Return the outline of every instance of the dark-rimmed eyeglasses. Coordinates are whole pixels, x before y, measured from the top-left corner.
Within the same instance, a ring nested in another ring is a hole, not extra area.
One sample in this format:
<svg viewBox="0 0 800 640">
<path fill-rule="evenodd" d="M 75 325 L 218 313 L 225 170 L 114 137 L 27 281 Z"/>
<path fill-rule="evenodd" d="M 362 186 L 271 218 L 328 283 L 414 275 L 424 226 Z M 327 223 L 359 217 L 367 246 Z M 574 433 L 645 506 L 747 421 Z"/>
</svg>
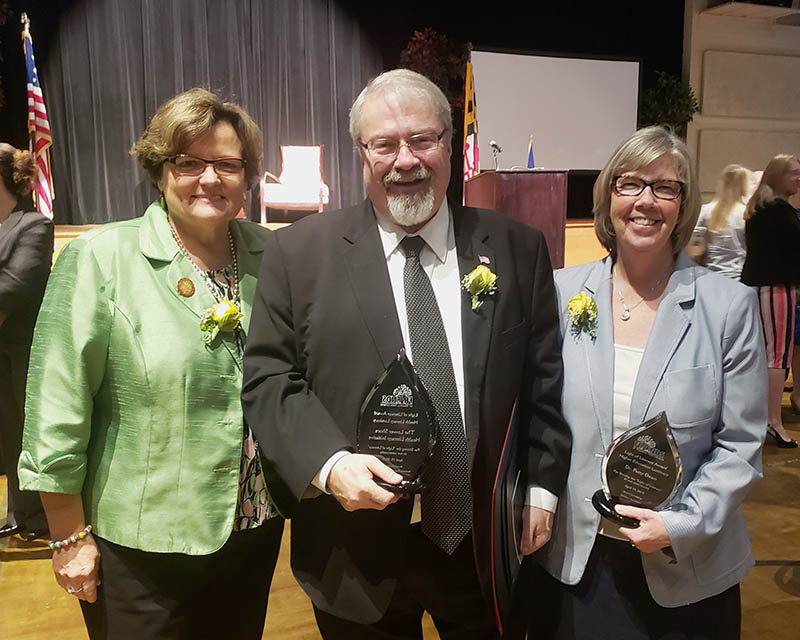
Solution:
<svg viewBox="0 0 800 640">
<path fill-rule="evenodd" d="M 243 170 L 245 163 L 244 159 L 230 157 L 208 160 L 184 154 L 179 154 L 166 160 L 171 163 L 179 174 L 187 176 L 200 176 L 205 170 L 206 166 L 211 164 L 218 176 L 230 176 L 238 174 Z"/>
<path fill-rule="evenodd" d="M 621 175 L 613 178 L 612 186 L 615 192 L 621 196 L 638 196 L 649 186 L 655 198 L 666 200 L 674 200 L 680 197 L 684 190 L 684 183 L 680 181 L 670 180 L 658 180 L 649 182 L 634 176 Z"/>
<path fill-rule="evenodd" d="M 359 142 L 359 145 L 374 156 L 384 160 L 396 157 L 399 151 L 402 146 L 407 146 L 413 155 L 423 154 L 432 150 L 437 147 L 445 133 L 446 129 L 440 133 L 430 132 L 416 134 L 405 140 L 399 140 L 392 138 L 381 137 L 372 139 L 366 142 Z"/>
</svg>

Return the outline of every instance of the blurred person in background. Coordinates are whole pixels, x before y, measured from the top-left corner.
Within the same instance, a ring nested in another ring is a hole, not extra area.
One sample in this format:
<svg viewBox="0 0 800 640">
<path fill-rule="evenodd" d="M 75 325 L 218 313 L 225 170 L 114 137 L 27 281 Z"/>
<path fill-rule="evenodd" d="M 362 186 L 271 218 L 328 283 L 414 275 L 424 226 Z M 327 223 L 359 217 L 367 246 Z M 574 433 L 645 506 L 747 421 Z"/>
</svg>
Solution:
<svg viewBox="0 0 800 640">
<path fill-rule="evenodd" d="M 778 154 L 768 163 L 758 187 L 748 202 L 745 212 L 746 226 L 745 230 L 747 253 L 741 278 L 743 283 L 757 288 L 759 298 L 768 365 L 768 417 L 767 432 L 774 443 L 783 448 L 796 448 L 798 443 L 787 435 L 782 422 L 781 407 L 784 384 L 792 353 L 796 303 L 795 287 L 800 283 L 800 220 L 795 209 L 787 200 L 800 190 L 800 160 L 792 155 Z"/>
<path fill-rule="evenodd" d="M 752 172 L 740 165 L 732 164 L 725 167 L 718 181 L 716 193 L 712 201 L 702 206 L 689 249 L 696 246 L 702 249 L 702 264 L 713 271 L 717 271 L 730 278 L 739 280 L 746 253 L 745 244 L 743 215 L 747 201 L 752 192 Z M 694 258 L 699 256 L 689 254 Z"/>
<path fill-rule="evenodd" d="M 34 156 L 28 151 L 17 149 L 6 143 L 0 143 L 0 457 L 7 479 L 8 511 L 6 521 L 0 528 L 0 537 L 18 534 L 28 541 L 47 535 L 47 524 L 40 498 L 36 492 L 20 491 L 17 468 L 22 440 L 26 377 L 34 326 L 50 270 L 53 249 L 54 231 L 52 222 L 40 213 L 19 209 L 19 202 L 33 190 L 37 173 Z"/>
</svg>

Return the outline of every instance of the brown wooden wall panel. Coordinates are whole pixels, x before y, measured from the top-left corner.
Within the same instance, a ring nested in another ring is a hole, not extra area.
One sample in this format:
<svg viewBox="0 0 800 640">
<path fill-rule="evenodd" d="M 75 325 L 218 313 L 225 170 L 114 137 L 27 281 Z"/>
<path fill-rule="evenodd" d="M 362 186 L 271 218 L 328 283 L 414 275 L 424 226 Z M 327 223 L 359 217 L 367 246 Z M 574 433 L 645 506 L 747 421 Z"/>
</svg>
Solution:
<svg viewBox="0 0 800 640">
<path fill-rule="evenodd" d="M 505 214 L 523 223 L 542 231 L 546 239 L 553 268 L 564 267 L 566 210 L 567 204 L 567 170 L 531 170 L 529 171 L 484 171 L 465 183 L 465 203 L 469 206 L 491 209 Z"/>
</svg>

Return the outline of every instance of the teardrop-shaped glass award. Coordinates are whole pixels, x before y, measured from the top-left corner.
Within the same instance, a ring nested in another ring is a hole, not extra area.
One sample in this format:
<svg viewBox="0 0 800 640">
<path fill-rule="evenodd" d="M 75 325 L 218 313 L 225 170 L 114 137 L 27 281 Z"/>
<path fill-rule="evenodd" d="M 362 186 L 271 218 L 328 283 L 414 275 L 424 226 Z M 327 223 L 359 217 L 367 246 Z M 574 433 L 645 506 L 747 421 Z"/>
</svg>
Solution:
<svg viewBox="0 0 800 640">
<path fill-rule="evenodd" d="M 411 494 L 419 492 L 422 488 L 421 474 L 432 453 L 438 433 L 438 428 L 433 403 L 403 349 L 396 358 L 380 376 L 362 404 L 357 431 L 357 452 L 374 455 L 404 477 L 398 485 L 392 485 L 376 479 L 376 483 L 388 490 L 396 493 Z"/>
<path fill-rule="evenodd" d="M 669 505 L 680 485 L 682 474 L 682 468 L 678 450 L 665 412 L 661 413 L 620 435 L 610 445 L 603 459 L 602 474 L 602 490 L 598 490 L 592 497 L 592 504 L 604 517 L 628 527 L 638 527 L 639 520 L 618 515 L 614 509 L 616 504 L 624 504 L 654 510 L 659 510 Z"/>
</svg>

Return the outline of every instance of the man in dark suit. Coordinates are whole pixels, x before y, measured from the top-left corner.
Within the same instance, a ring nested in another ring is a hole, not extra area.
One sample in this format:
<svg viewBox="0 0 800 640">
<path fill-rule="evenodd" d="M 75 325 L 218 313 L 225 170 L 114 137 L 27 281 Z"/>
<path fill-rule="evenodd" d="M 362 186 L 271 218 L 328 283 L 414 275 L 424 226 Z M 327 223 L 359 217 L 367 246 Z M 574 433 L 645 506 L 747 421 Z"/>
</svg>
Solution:
<svg viewBox="0 0 800 640">
<path fill-rule="evenodd" d="M 395 70 L 374 78 L 355 101 L 350 114 L 351 135 L 361 151 L 368 200 L 354 207 L 310 217 L 272 234 L 267 243 L 245 352 L 243 400 L 246 418 L 264 449 L 269 492 L 279 509 L 292 519 L 292 569 L 311 600 L 324 638 L 421 638 L 420 623 L 424 609 L 430 613 L 442 638 L 496 638 L 492 592 L 490 525 L 493 489 L 508 423 L 516 401 L 529 490 L 524 514 L 523 551 L 529 553 L 548 541 L 553 510 L 566 478 L 571 438 L 560 414 L 561 364 L 551 266 L 542 234 L 500 215 L 445 201 L 450 172 L 452 122 L 449 103 L 434 83 L 409 70 Z M 375 478 L 396 485 L 402 477 L 376 457 L 355 452 L 361 401 L 403 347 L 432 398 L 442 433 L 424 477 L 427 487 L 421 498 L 406 499 L 377 485 Z M 462 278 L 481 265 L 496 276 L 493 294 L 490 277 L 474 298 L 461 287 Z"/>
<path fill-rule="evenodd" d="M 0 186 L 4 192 L 0 198 L 0 322 L 0 453 L 8 482 L 8 514 L 6 522 L 0 529 L 0 537 L 19 533 L 28 540 L 46 534 L 48 529 L 45 515 L 37 492 L 19 491 L 17 465 L 22 439 L 26 374 L 33 330 L 49 273 L 53 249 L 53 223 L 44 216 L 35 212 L 11 211 L 17 198 L 4 186 Z"/>
</svg>

